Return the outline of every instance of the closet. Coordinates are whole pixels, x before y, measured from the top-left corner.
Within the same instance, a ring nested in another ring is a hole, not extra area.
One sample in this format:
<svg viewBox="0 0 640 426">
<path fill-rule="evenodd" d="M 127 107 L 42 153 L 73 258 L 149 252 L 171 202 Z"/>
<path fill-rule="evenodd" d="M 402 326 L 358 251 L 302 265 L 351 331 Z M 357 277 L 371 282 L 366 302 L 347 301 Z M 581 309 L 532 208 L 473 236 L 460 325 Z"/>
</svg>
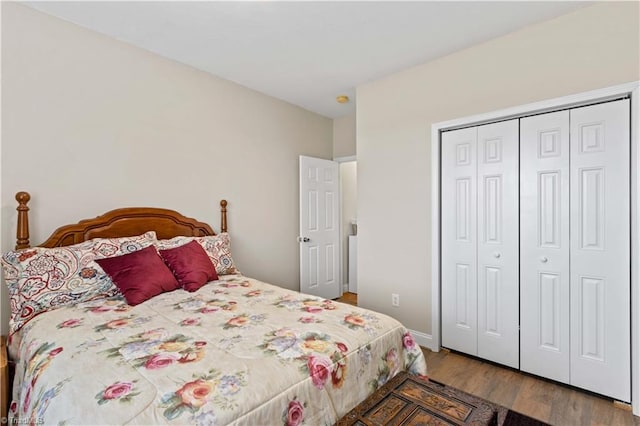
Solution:
<svg viewBox="0 0 640 426">
<path fill-rule="evenodd" d="M 630 305 L 630 109 L 629 98 L 443 132 L 441 138 L 441 308 L 442 346 L 628 402 L 631 398 Z"/>
<path fill-rule="evenodd" d="M 518 279 L 519 275 L 518 254 L 518 209 L 518 119 L 447 132 L 442 135 L 442 284 L 442 312 L 443 346 L 517 368 L 518 364 Z"/>
</svg>

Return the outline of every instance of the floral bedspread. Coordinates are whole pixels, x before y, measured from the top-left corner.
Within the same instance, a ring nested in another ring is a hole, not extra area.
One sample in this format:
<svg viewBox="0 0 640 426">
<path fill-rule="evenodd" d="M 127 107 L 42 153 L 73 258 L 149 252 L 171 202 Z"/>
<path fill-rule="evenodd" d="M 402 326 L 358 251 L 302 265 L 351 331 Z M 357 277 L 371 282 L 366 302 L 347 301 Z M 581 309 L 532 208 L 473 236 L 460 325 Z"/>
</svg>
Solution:
<svg viewBox="0 0 640 426">
<path fill-rule="evenodd" d="M 104 299 L 62 308 L 42 314 L 32 320 L 11 339 L 10 354 L 17 362 L 10 416 L 14 421 L 47 424 L 178 424 L 311 425 L 332 424 L 401 370 L 426 375 L 426 364 L 420 348 L 402 325 L 388 316 L 352 306 L 298 293 L 235 274 L 208 284 L 193 294 L 180 290 L 160 295 L 132 308 L 121 298 Z"/>
</svg>

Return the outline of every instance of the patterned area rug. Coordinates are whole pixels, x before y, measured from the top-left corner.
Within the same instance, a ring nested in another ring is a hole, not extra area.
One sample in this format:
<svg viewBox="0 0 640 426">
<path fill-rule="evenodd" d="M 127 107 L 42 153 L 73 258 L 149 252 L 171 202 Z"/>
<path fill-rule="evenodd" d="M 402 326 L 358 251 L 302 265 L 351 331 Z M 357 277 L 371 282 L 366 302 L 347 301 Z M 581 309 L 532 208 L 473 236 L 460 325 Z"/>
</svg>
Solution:
<svg viewBox="0 0 640 426">
<path fill-rule="evenodd" d="M 340 426 L 363 425 L 491 425 L 503 426 L 538 426 L 547 424 L 448 386 L 426 380 L 404 373 L 400 373 L 336 423 Z"/>
</svg>

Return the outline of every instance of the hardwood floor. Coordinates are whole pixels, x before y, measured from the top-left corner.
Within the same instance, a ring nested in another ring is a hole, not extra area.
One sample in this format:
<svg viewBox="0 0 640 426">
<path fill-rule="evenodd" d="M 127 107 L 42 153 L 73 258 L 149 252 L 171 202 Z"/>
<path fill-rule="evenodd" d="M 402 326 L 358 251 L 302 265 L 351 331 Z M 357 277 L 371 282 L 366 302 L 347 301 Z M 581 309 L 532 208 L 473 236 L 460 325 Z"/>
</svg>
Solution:
<svg viewBox="0 0 640 426">
<path fill-rule="evenodd" d="M 491 363 L 445 350 L 435 353 L 423 347 L 427 362 L 429 377 L 436 381 L 449 385 L 527 415 L 557 426 L 583 425 L 640 426 L 640 418 L 632 415 L 630 406 L 614 404 L 611 400 L 542 379 L 507 368 L 501 367 Z"/>
<path fill-rule="evenodd" d="M 357 295 L 358 294 L 354 293 L 344 292 L 341 298 L 335 299 L 339 302 L 350 304 L 356 306 L 357 306 Z"/>
</svg>

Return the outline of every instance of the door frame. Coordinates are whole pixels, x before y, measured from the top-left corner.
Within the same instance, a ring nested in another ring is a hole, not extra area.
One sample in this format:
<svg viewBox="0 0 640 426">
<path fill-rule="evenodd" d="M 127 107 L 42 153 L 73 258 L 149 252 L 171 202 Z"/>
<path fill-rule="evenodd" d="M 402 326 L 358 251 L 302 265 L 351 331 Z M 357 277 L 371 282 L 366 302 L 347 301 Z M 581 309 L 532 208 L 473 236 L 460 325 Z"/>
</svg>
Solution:
<svg viewBox="0 0 640 426">
<path fill-rule="evenodd" d="M 344 265 L 344 258 L 342 250 L 342 240 L 340 243 L 340 283 L 343 293 L 343 294 L 349 291 L 348 282 L 344 282 L 343 277 L 343 273 L 348 267 L 348 265 Z M 357 162 L 357 155 L 352 155 L 350 156 L 334 157 L 332 161 L 334 161 L 340 164 L 353 161 Z M 339 230 L 340 234 L 340 237 L 342 237 L 344 230 L 342 219 L 342 201 L 340 204 L 340 226 Z M 342 186 L 340 182 L 340 198 L 340 202 L 342 199 Z M 340 167 L 339 169 L 339 177 L 341 180 Z"/>
<path fill-rule="evenodd" d="M 343 293 L 348 292 L 348 288 L 345 288 L 345 283 L 343 279 L 343 272 L 346 267 L 343 262 L 342 241 L 340 241 L 339 248 L 339 256 L 340 260 L 339 265 L 339 278 L 340 288 Z M 335 157 L 329 160 L 340 164 L 341 163 L 356 161 L 357 163 L 357 155 L 352 155 L 350 156 Z M 340 212 L 339 231 L 341 237 L 343 232 L 342 217 L 342 204 L 341 200 L 342 194 L 342 189 L 340 184 L 339 186 L 339 208 Z M 338 168 L 338 177 L 340 180 L 340 168 Z"/>
<path fill-rule="evenodd" d="M 631 98 L 631 151 L 630 155 L 631 167 L 631 267 L 631 389 L 633 414 L 640 417 L 640 260 L 640 240 L 639 236 L 640 216 L 640 197 L 638 193 L 640 189 L 640 80 L 627 83 L 513 107 L 431 124 L 431 234 L 432 238 L 431 255 L 432 278 L 431 282 L 432 336 L 430 349 L 437 352 L 440 348 L 441 340 L 441 303 L 440 299 L 441 239 L 440 231 L 441 221 L 440 212 L 441 208 L 440 179 L 441 172 L 440 159 L 441 154 L 440 147 L 441 134 L 443 131 L 472 126 L 534 114 L 544 113 L 566 108 L 571 108 L 593 103 L 611 100 L 626 96 Z"/>
</svg>

